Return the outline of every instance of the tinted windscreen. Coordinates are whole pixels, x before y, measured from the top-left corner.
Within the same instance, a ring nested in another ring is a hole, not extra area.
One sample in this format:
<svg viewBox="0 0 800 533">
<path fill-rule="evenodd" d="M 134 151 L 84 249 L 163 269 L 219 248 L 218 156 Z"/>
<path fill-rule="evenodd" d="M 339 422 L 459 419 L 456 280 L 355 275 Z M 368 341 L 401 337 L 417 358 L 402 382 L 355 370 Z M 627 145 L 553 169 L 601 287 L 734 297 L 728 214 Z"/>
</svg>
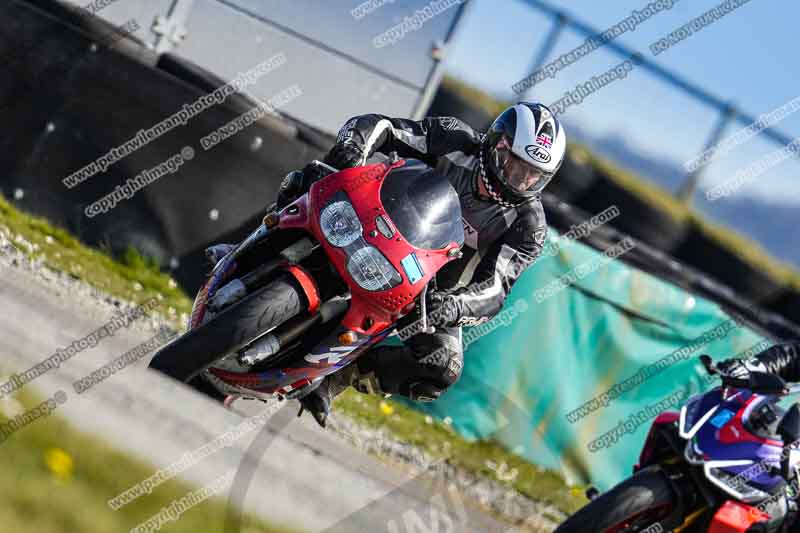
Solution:
<svg viewBox="0 0 800 533">
<path fill-rule="evenodd" d="M 381 200 L 387 213 L 401 234 L 415 247 L 427 249 L 441 249 L 451 242 L 463 243 L 464 238 L 459 199 L 457 194 L 447 179 L 420 162 L 412 161 L 402 167 L 392 170 L 386 178 L 381 188 Z"/>
</svg>

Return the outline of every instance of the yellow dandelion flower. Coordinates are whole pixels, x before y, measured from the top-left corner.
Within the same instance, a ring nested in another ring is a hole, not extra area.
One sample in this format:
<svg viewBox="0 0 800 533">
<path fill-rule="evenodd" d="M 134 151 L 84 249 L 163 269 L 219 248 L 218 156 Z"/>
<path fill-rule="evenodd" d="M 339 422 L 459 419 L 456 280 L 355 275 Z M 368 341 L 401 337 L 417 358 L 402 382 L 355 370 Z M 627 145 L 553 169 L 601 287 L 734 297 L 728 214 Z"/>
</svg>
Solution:
<svg viewBox="0 0 800 533">
<path fill-rule="evenodd" d="M 67 479 L 71 477 L 74 469 L 74 463 L 72 457 L 66 452 L 59 448 L 49 448 L 44 455 L 46 465 L 53 474 L 60 479 Z"/>
<path fill-rule="evenodd" d="M 386 402 L 385 401 L 381 401 L 379 406 L 382 413 L 387 416 L 392 415 L 394 412 L 394 408 Z"/>
</svg>

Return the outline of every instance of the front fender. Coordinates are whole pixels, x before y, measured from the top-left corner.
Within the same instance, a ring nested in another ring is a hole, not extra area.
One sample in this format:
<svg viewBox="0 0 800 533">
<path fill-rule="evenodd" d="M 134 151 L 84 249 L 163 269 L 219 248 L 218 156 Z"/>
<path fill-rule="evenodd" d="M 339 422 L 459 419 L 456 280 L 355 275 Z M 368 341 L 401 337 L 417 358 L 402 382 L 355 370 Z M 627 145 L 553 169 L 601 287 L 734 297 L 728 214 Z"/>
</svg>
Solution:
<svg viewBox="0 0 800 533">
<path fill-rule="evenodd" d="M 654 455 L 659 450 L 666 446 L 679 454 L 683 451 L 674 449 L 672 442 L 664 436 L 663 430 L 669 426 L 675 424 L 679 418 L 679 412 L 666 411 L 658 415 L 651 426 L 640 454 L 639 461 L 633 468 L 634 473 L 646 466 L 655 462 Z"/>
</svg>

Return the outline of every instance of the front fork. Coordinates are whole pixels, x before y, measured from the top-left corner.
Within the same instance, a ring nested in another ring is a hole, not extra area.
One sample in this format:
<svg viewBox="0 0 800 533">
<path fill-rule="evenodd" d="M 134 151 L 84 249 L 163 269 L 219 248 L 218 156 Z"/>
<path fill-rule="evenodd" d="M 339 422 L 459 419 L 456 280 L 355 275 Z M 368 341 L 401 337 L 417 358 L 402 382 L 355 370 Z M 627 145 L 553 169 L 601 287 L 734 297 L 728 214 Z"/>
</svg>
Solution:
<svg viewBox="0 0 800 533">
<path fill-rule="evenodd" d="M 427 300 L 426 296 L 429 289 L 429 282 L 423 286 L 422 290 L 419 296 L 420 305 L 421 323 L 422 332 L 427 333 L 435 333 L 435 328 L 428 326 L 427 317 L 427 308 L 426 306 Z"/>
<path fill-rule="evenodd" d="M 208 309 L 209 302 L 223 285 L 226 280 L 230 278 L 237 268 L 237 260 L 244 253 L 265 240 L 270 233 L 270 229 L 267 225 L 262 223 L 251 234 L 217 262 L 207 280 L 196 296 L 189 321 L 188 328 L 193 329 L 203 323 Z"/>
<path fill-rule="evenodd" d="M 238 266 L 238 260 L 247 252 L 266 241 L 277 225 L 278 220 L 277 213 L 273 209 L 265 216 L 264 222 L 245 239 L 217 261 L 205 284 L 198 293 L 194 303 L 188 329 L 193 329 L 203 323 L 208 311 L 216 312 L 240 300 L 269 281 L 271 275 L 277 268 L 284 268 L 297 279 L 310 303 L 315 301 L 316 292 L 308 285 L 308 276 L 304 276 L 298 264 L 310 256 L 319 245 L 304 237 L 293 243 L 280 252 L 277 257 L 268 261 L 244 275 L 229 282 Z"/>
</svg>

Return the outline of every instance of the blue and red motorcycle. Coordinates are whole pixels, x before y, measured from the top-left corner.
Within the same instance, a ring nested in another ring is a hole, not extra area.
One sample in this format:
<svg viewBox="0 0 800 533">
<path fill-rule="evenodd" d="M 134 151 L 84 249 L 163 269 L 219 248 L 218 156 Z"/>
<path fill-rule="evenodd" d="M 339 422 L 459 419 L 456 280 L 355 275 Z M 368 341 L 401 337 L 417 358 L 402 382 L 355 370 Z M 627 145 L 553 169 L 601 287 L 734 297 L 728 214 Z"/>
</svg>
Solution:
<svg viewBox="0 0 800 533">
<path fill-rule="evenodd" d="M 745 378 L 728 375 L 714 365 L 710 357 L 705 355 L 700 358 L 709 374 L 718 374 L 722 381 L 721 386 L 694 396 L 678 412 L 664 412 L 657 417 L 651 427 L 633 475 L 607 492 L 597 496 L 558 528 L 555 533 L 692 532 L 728 533 L 781 532 L 793 531 L 797 521 L 798 471 L 800 464 L 800 408 L 796 403 L 786 410 L 777 403 L 785 397 L 800 392 L 800 387 L 789 387 L 779 376 L 753 371 Z"/>
</svg>

